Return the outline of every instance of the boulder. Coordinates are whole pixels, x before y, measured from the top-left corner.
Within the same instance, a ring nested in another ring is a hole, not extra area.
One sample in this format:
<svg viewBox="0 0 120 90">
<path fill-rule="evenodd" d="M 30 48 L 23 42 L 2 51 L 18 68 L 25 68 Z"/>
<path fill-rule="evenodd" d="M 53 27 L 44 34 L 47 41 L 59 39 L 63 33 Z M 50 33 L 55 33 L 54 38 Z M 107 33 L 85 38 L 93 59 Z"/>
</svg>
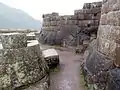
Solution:
<svg viewBox="0 0 120 90">
<path fill-rule="evenodd" d="M 47 63 L 50 68 L 53 68 L 57 66 L 58 64 L 59 66 L 59 56 L 55 49 L 49 49 L 45 50 L 42 52 L 43 56 Z"/>
</svg>

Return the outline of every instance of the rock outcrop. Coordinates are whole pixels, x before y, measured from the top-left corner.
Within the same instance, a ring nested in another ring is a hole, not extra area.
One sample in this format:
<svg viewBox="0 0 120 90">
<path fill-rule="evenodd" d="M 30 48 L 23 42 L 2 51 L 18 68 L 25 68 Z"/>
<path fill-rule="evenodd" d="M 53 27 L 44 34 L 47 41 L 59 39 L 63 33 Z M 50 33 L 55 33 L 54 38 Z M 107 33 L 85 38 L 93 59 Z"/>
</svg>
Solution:
<svg viewBox="0 0 120 90">
<path fill-rule="evenodd" d="M 65 44 L 70 46 L 73 45 L 83 44 L 83 41 L 91 40 L 95 38 L 96 38 L 97 30 L 98 30 L 99 22 L 101 14 L 101 12 L 102 2 L 95 2 L 93 3 L 88 3 L 84 4 L 83 9 L 77 10 L 74 11 L 74 15 L 67 15 L 61 16 L 57 13 L 47 14 L 43 15 L 43 27 L 41 33 L 41 42 L 43 43 L 55 45 L 58 44 L 58 45 Z"/>
<path fill-rule="evenodd" d="M 0 90 L 4 89 L 7 90 L 13 90 L 20 87 L 35 83 L 39 81 L 40 83 L 41 81 L 41 90 L 47 90 L 43 88 L 47 86 L 43 86 L 46 85 L 47 85 L 48 79 L 45 79 L 43 83 L 43 79 L 48 77 L 49 70 L 47 64 L 43 58 L 42 57 L 42 51 L 40 50 L 40 46 L 38 41 L 37 40 L 29 41 L 29 43 L 27 39 L 28 39 L 26 34 L 24 33 L 3 33 L 0 35 L 1 41 L 1 46 L 3 47 L 0 47 Z M 45 83 L 47 84 L 44 84 Z M 47 87 L 48 89 L 48 86 Z"/>
</svg>

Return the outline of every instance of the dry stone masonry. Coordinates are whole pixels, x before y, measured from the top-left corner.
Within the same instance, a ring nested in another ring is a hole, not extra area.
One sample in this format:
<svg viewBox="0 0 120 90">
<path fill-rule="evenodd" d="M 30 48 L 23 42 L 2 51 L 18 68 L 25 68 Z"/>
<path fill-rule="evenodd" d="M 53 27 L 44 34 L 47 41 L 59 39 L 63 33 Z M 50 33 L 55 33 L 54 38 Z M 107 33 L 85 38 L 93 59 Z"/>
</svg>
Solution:
<svg viewBox="0 0 120 90">
<path fill-rule="evenodd" d="M 49 77 L 48 74 L 49 70 L 47 65 L 42 56 L 42 52 L 40 48 L 39 42 L 36 40 L 29 41 L 27 40 L 28 38 L 26 34 L 24 33 L 20 33 L 16 32 L 8 33 L 8 30 L 7 33 L 1 33 L 0 37 L 1 41 L 0 53 L 0 90 L 12 90 L 21 88 L 23 86 L 29 86 L 29 84 L 32 84 L 38 82 L 38 81 L 41 82 L 41 88 L 38 90 L 47 90 L 48 86 L 47 84 L 49 79 L 47 78 Z M 24 89 L 19 89 L 22 90 Z M 27 90 L 26 88 L 25 90 Z"/>
<path fill-rule="evenodd" d="M 55 44 L 62 45 L 60 44 L 72 45 L 83 44 L 83 40 L 84 41 L 92 40 L 97 37 L 96 36 L 99 24 L 100 16 L 101 16 L 101 12 L 102 2 L 96 2 L 92 3 L 85 3 L 83 7 L 83 9 L 77 10 L 74 11 L 74 15 L 67 15 L 61 16 L 57 13 L 47 14 L 43 15 L 43 27 L 41 33 L 41 42 L 44 43 L 55 45 Z M 79 43 L 76 42 L 79 41 Z"/>
<path fill-rule="evenodd" d="M 92 89 L 90 90 L 120 90 L 120 68 L 119 70 L 120 64 L 120 28 L 120 23 L 119 25 L 120 19 L 120 0 L 103 0 L 103 4 L 102 7 L 100 24 L 98 32 L 97 40 L 91 43 L 87 50 L 86 49 L 85 56 L 82 68 L 83 68 L 83 73 L 88 86 Z"/>
<path fill-rule="evenodd" d="M 81 30 L 80 29 L 80 33 L 83 33 L 83 36 L 85 34 L 89 36 L 89 35 L 92 36 L 94 35 L 92 34 L 96 35 L 99 24 L 99 22 L 101 14 L 101 10 L 102 2 L 96 2 L 92 3 L 85 3 L 83 7 L 84 8 L 79 10 L 75 10 L 75 12 L 74 12 L 76 17 L 77 17 L 78 22 L 78 26 L 79 26 Z"/>
</svg>

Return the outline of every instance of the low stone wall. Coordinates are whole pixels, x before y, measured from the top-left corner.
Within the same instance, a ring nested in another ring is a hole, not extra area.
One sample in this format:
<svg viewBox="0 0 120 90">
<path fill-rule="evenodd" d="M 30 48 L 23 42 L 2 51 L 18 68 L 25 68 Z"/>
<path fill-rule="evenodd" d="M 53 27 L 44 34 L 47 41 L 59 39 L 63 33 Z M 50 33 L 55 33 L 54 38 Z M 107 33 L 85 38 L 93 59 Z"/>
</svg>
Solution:
<svg viewBox="0 0 120 90">
<path fill-rule="evenodd" d="M 33 32 L 37 32 L 39 30 L 31 29 L 0 29 L 0 33 L 17 33 L 15 32 L 22 33 L 28 33 Z"/>
</svg>

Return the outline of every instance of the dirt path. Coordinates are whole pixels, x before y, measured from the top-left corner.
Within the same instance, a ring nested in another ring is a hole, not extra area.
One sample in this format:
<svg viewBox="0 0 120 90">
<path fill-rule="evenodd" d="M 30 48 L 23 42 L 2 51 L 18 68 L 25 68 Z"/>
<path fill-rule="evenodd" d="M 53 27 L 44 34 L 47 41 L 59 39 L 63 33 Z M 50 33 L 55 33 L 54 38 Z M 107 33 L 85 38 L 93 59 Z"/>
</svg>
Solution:
<svg viewBox="0 0 120 90">
<path fill-rule="evenodd" d="M 50 84 L 51 82 L 50 86 L 50 90 L 85 90 L 80 83 L 80 63 L 81 57 L 80 55 L 76 55 L 73 53 L 69 51 L 70 52 L 66 51 L 58 51 L 58 52 L 60 56 L 60 70 L 59 72 L 55 72 L 51 73 L 50 77 L 51 81 Z"/>
</svg>

